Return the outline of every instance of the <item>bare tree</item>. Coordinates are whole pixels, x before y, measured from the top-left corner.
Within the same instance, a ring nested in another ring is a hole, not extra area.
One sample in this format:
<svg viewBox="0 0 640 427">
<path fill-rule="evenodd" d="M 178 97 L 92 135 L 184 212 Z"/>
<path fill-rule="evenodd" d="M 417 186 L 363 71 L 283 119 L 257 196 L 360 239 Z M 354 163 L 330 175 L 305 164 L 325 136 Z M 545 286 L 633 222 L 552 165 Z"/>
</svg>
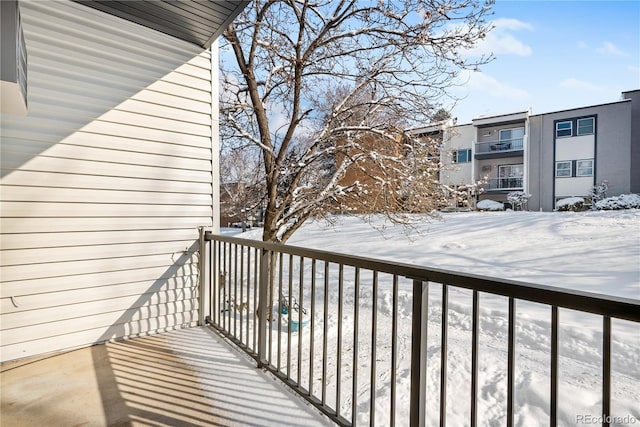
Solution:
<svg viewBox="0 0 640 427">
<path fill-rule="evenodd" d="M 264 175 L 262 166 L 259 162 L 260 158 L 254 154 L 258 151 L 253 147 L 230 147 L 222 146 L 220 159 L 221 191 L 220 206 L 222 216 L 241 219 L 243 232 L 250 217 L 262 217 L 262 207 L 265 196 Z"/>
<path fill-rule="evenodd" d="M 223 34 L 228 52 L 223 51 L 222 125 L 226 139 L 241 144 L 251 144 L 259 149 L 264 170 L 266 205 L 263 240 L 284 242 L 311 216 L 323 215 L 331 207 L 342 207 L 346 200 L 372 200 L 379 196 L 383 202 L 376 204 L 389 214 L 428 210 L 434 184 L 432 167 L 422 160 L 429 147 L 404 132 L 409 125 L 428 122 L 439 109 L 459 71 L 485 63 L 490 58 L 480 57 L 470 62 L 461 55 L 486 35 L 490 28 L 484 20 L 490 9 L 490 2 L 463 0 L 387 0 L 369 1 L 347 0 L 255 0 Z M 368 179 L 345 179 L 350 170 Z"/>
</svg>

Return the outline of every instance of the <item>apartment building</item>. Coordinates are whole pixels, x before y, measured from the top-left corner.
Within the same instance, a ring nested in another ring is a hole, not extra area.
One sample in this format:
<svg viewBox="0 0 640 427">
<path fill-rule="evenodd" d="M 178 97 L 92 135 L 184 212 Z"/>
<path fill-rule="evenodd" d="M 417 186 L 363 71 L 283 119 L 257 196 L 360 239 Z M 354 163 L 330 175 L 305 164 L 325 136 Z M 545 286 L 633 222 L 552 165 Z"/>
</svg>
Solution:
<svg viewBox="0 0 640 427">
<path fill-rule="evenodd" d="M 477 187 L 474 201 L 488 199 L 506 203 L 508 192 L 523 191 L 531 194 L 527 209 L 552 211 L 558 199 L 576 196 L 587 197 L 594 184 L 607 180 L 609 185 L 608 195 L 640 192 L 640 171 L 637 166 L 640 160 L 640 89 L 622 93 L 622 100 L 610 103 L 534 115 L 528 110 L 474 118 L 471 123 L 451 126 L 445 132 L 441 153 L 442 170 L 440 178 L 442 183 L 450 187 Z"/>
</svg>

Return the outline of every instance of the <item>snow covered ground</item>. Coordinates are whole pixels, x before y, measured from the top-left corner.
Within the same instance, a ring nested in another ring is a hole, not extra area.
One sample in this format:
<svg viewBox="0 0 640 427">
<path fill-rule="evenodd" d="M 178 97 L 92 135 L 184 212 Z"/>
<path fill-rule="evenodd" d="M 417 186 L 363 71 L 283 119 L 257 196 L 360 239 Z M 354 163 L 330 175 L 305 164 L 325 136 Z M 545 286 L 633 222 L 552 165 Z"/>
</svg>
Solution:
<svg viewBox="0 0 640 427">
<path fill-rule="evenodd" d="M 475 212 L 442 214 L 442 221 L 425 218 L 412 230 L 386 223 L 381 217 L 373 220 L 374 227 L 354 218 L 341 218 L 332 226 L 319 222 L 309 222 L 290 239 L 288 244 L 364 256 L 618 296 L 640 300 L 640 210 L 571 213 L 511 212 Z M 601 411 L 601 361 L 602 345 L 601 318 L 560 310 L 560 362 L 559 425 L 582 425 L 595 423 Z M 550 317 L 548 308 L 520 302 L 517 306 L 517 349 L 515 391 L 515 422 L 522 426 L 549 425 L 549 353 Z M 497 426 L 506 425 L 507 299 L 484 295 L 481 299 L 479 397 L 479 425 Z M 471 323 L 470 292 L 453 289 L 449 295 L 447 425 L 468 425 L 470 409 L 469 398 Z M 613 375 L 612 410 L 622 425 L 640 424 L 640 327 L 629 322 L 613 321 L 612 366 Z M 377 302 L 379 313 L 376 402 L 376 425 L 388 425 L 390 384 L 391 292 L 382 289 Z M 430 292 L 427 387 L 428 391 L 427 413 L 428 425 L 438 425 L 440 362 L 440 286 L 433 286 Z M 397 376 L 397 425 L 408 425 L 408 410 L 411 296 L 408 287 L 401 286 Z M 360 290 L 360 342 L 358 346 L 358 424 L 368 424 L 369 392 L 371 292 L 363 281 Z M 341 412 L 349 418 L 351 410 L 350 376 L 353 351 L 353 311 L 343 311 L 342 384 Z M 328 391 L 336 389 L 337 313 L 331 308 L 328 321 Z M 297 364 L 296 350 L 298 343 L 303 345 L 302 372 L 308 372 L 309 331 L 303 328 L 302 334 L 293 336 L 293 363 Z M 353 303 L 353 281 L 345 270 L 345 308 Z M 320 390 L 321 361 L 314 357 L 314 390 Z M 316 355 L 321 354 L 322 326 L 318 323 L 314 346 Z M 252 230 L 237 237 L 260 239 L 260 230 Z M 338 301 L 335 290 L 328 289 L 330 305 Z M 324 291 L 319 289 L 316 302 L 322 304 Z"/>
</svg>

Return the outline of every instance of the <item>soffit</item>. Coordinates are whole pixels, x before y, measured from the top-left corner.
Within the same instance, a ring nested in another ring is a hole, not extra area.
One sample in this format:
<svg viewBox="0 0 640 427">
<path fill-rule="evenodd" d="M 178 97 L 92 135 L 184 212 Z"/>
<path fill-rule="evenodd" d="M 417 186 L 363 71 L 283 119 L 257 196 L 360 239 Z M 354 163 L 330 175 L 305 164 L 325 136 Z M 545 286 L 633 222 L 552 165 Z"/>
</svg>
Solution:
<svg viewBox="0 0 640 427">
<path fill-rule="evenodd" d="M 251 0 L 141 0 L 133 1 L 73 0 L 78 3 L 158 31 L 203 47 L 208 48 L 213 42 L 246 6 Z"/>
</svg>

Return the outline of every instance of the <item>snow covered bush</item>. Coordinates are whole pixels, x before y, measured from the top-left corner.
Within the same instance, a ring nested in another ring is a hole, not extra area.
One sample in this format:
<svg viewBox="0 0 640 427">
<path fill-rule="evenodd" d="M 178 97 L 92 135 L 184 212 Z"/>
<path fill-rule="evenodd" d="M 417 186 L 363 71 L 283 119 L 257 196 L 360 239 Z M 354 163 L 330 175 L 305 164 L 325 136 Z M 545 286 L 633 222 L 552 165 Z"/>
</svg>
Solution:
<svg viewBox="0 0 640 427">
<path fill-rule="evenodd" d="M 531 195 L 523 191 L 515 191 L 507 194 L 507 200 L 512 206 L 516 210 L 523 210 L 527 203 Z"/>
<path fill-rule="evenodd" d="M 581 197 L 568 197 L 570 198 L 565 198 L 557 201 L 556 206 L 557 211 L 571 211 L 576 212 L 584 210 L 584 204 L 585 200 Z"/>
<path fill-rule="evenodd" d="M 640 209 L 640 195 L 636 194 L 625 194 L 617 196 L 606 198 L 595 203 L 595 208 L 599 210 L 609 210 L 636 209 Z"/>
<path fill-rule="evenodd" d="M 591 203 L 592 209 L 597 209 L 595 205 L 598 202 L 606 198 L 606 193 L 609 187 L 607 180 L 603 180 L 601 183 L 594 186 L 590 189 L 589 194 L 589 198 L 591 199 Z"/>
<path fill-rule="evenodd" d="M 504 210 L 504 206 L 502 203 L 495 201 L 487 199 L 486 199 L 477 203 L 476 207 L 480 210 L 487 211 L 500 211 Z"/>
</svg>

